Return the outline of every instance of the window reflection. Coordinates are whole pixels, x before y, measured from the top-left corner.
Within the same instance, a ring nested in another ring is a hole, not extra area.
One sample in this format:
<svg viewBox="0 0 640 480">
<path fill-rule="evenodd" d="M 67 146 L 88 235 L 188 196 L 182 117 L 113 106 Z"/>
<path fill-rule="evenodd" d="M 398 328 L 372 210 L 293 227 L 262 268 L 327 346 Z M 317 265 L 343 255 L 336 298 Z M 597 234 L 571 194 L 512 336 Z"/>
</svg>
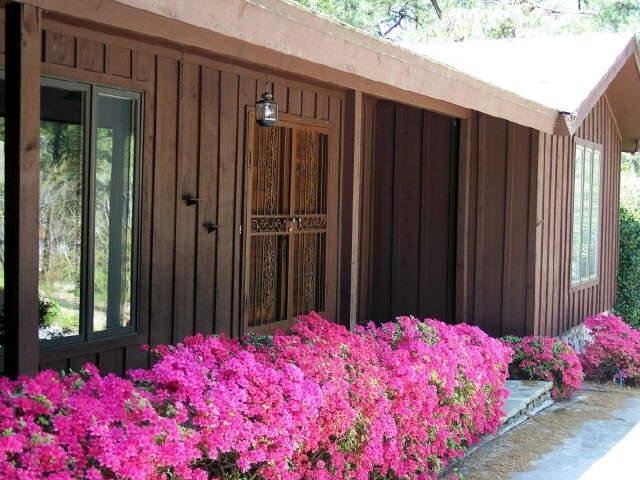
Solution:
<svg viewBox="0 0 640 480">
<path fill-rule="evenodd" d="M 135 104 L 133 99 L 112 94 L 99 93 L 97 97 L 97 131 L 95 181 L 95 217 L 94 274 L 94 290 L 93 327 L 94 331 L 102 331 L 114 328 L 130 326 L 131 320 L 132 246 L 134 156 L 135 144 Z"/>
<path fill-rule="evenodd" d="M 576 148 L 574 182 L 571 271 L 571 277 L 572 285 L 577 285 L 597 278 L 600 203 L 601 165 L 601 151 L 594 147 L 578 144 Z"/>
<path fill-rule="evenodd" d="M 43 78 L 41 89 L 39 230 L 39 288 L 40 340 L 55 341 L 66 338 L 86 339 L 92 334 L 135 326 L 133 314 L 135 275 L 135 199 L 134 195 L 139 111 L 141 99 L 139 94 L 72 82 Z M 0 372 L 3 372 L 4 318 L 4 96 L 4 79 L 0 77 Z"/>
<path fill-rule="evenodd" d="M 80 334 L 80 297 L 82 249 L 82 218 L 84 138 L 85 129 L 83 118 L 86 91 L 60 86 L 44 85 L 41 90 L 40 167 L 40 246 L 39 251 L 40 339 L 50 339 Z"/>
</svg>

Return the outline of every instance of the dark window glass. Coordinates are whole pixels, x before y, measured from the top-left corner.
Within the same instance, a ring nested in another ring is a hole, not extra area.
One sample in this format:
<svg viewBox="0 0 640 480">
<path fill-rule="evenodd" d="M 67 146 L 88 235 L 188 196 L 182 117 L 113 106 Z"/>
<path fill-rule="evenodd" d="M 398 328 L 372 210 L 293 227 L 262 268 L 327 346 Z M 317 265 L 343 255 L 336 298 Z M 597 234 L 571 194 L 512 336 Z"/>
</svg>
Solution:
<svg viewBox="0 0 640 480">
<path fill-rule="evenodd" d="M 87 339 L 93 335 L 129 330 L 134 327 L 133 315 L 135 275 L 135 231 L 135 172 L 140 98 L 138 94 L 84 84 L 44 79 L 42 90 L 41 141 L 40 259 L 41 339 L 55 342 L 65 338 Z"/>
<path fill-rule="evenodd" d="M 141 98 L 139 94 L 65 81 L 44 78 L 41 89 L 40 157 L 39 297 L 40 328 L 38 337 L 46 343 L 87 339 L 94 333 L 130 331 L 134 327 L 135 243 L 135 180 Z M 0 372 L 4 371 L 4 258 L 5 174 L 4 135 L 5 118 L 4 97 L 4 78 L 0 76 Z"/>
<path fill-rule="evenodd" d="M 133 242 L 133 200 L 135 140 L 136 136 L 135 125 L 136 103 L 134 99 L 109 93 L 97 93 L 97 114 L 95 182 L 95 215 L 94 226 L 95 233 L 93 275 L 93 330 L 97 332 L 120 327 L 131 326 Z"/>
<path fill-rule="evenodd" d="M 40 169 L 39 291 L 40 299 L 40 338 L 46 340 L 68 336 L 81 335 L 81 286 L 82 234 L 85 139 L 86 128 L 84 119 L 87 97 L 87 88 L 57 82 L 41 86 Z"/>
</svg>

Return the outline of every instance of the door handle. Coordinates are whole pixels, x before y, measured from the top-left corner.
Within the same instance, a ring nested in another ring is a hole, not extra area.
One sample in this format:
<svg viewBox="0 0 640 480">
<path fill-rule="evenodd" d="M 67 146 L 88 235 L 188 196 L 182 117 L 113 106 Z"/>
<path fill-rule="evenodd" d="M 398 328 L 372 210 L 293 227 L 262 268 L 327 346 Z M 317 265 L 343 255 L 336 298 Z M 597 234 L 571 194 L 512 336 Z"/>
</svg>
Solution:
<svg viewBox="0 0 640 480">
<path fill-rule="evenodd" d="M 211 233 L 214 231 L 218 229 L 218 225 L 211 222 L 205 222 L 204 224 L 203 222 L 203 227 L 208 231 L 206 232 Z"/>
<path fill-rule="evenodd" d="M 194 196 L 186 195 L 188 196 L 184 196 L 183 199 L 185 202 L 187 206 L 192 206 L 203 200 L 202 198 L 192 197 Z"/>
</svg>

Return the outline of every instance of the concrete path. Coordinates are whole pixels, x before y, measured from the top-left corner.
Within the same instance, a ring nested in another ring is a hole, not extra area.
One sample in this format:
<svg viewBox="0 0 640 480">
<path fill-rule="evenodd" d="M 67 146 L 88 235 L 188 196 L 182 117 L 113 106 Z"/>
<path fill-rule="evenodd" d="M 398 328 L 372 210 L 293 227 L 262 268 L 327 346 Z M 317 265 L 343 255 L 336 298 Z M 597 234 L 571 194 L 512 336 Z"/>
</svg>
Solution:
<svg viewBox="0 0 640 480">
<path fill-rule="evenodd" d="M 640 479 L 640 390 L 623 388 L 588 385 L 586 389 L 573 399 L 565 402 L 557 402 L 528 421 L 508 432 L 465 459 L 458 470 L 466 480 L 585 480 Z"/>
</svg>

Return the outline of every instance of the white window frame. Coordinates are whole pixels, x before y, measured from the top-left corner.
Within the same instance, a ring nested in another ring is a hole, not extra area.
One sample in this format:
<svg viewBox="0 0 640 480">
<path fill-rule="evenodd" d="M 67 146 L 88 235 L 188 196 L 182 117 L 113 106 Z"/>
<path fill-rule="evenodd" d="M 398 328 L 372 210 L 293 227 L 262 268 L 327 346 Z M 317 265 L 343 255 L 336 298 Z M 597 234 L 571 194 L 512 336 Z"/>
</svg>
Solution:
<svg viewBox="0 0 640 480">
<path fill-rule="evenodd" d="M 597 284 L 599 279 L 600 265 L 600 241 L 602 226 L 602 191 L 603 165 L 604 161 L 602 145 L 581 139 L 576 139 L 573 154 L 573 190 L 571 208 L 571 266 L 569 274 L 572 288 L 581 288 Z M 578 227 L 575 222 L 580 222 Z M 597 205 L 592 204 L 596 201 Z"/>
</svg>

